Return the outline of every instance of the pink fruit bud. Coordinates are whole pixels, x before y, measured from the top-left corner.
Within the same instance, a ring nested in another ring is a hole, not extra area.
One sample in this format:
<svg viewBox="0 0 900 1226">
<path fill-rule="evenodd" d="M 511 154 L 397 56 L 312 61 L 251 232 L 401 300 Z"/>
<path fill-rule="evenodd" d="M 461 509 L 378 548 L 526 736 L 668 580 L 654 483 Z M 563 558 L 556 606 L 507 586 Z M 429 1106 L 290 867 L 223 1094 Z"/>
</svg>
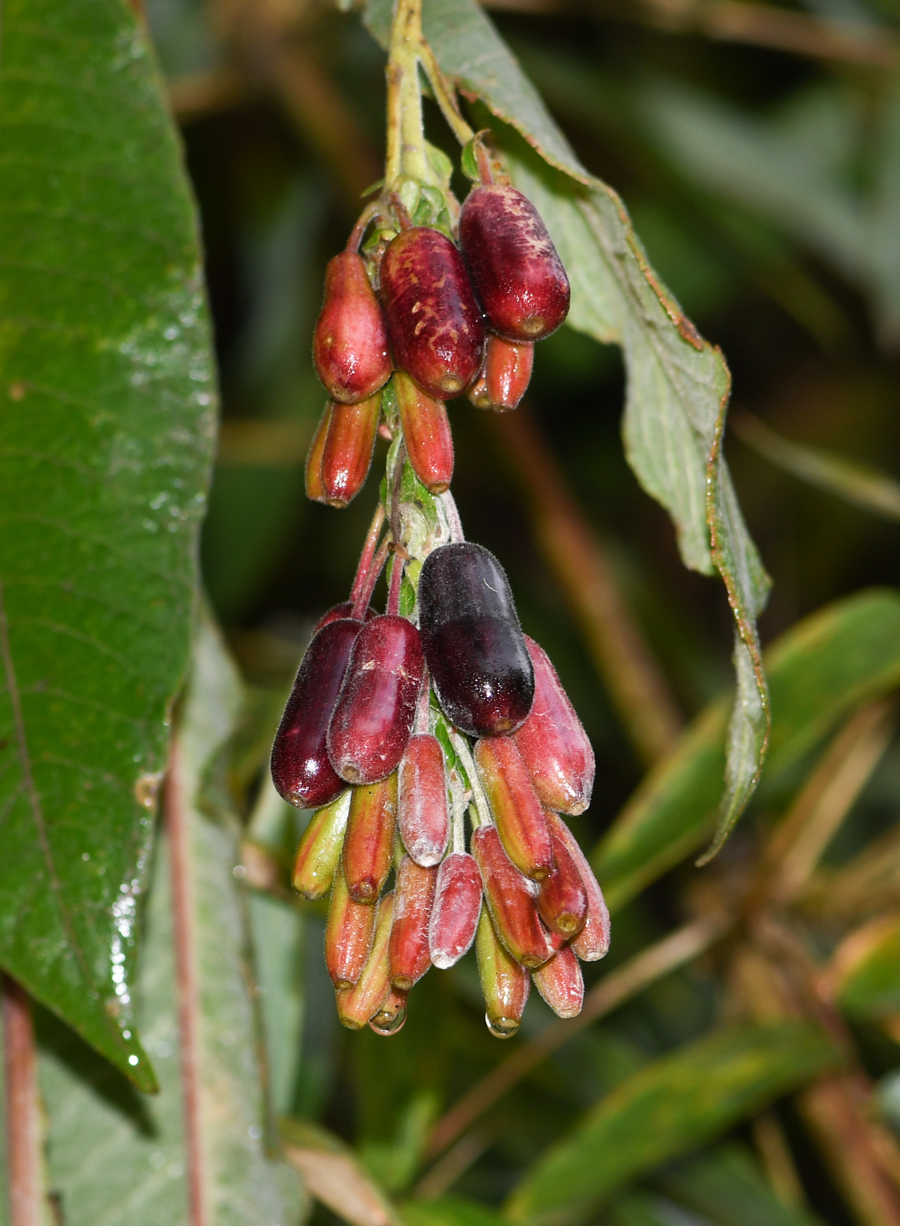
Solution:
<svg viewBox="0 0 900 1226">
<path fill-rule="evenodd" d="M 601 889 L 581 848 L 569 829 L 558 815 L 548 812 L 546 816 L 551 832 L 559 838 L 569 852 L 578 870 L 587 893 L 588 902 L 587 917 L 584 926 L 570 946 L 582 961 L 594 961 L 603 958 L 608 951 L 610 938 L 610 926 L 609 913 Z"/>
<path fill-rule="evenodd" d="M 591 744 L 547 654 L 534 640 L 526 636 L 527 648 L 534 667 L 535 685 L 534 701 L 528 718 L 512 736 L 528 770 L 539 798 L 547 808 L 573 815 L 583 813 L 590 801 L 595 771 L 595 761 Z"/>
<path fill-rule="evenodd" d="M 529 993 L 530 983 L 528 971 L 509 955 L 497 937 L 487 912 L 483 910 L 478 923 L 476 939 L 476 955 L 482 991 L 486 1006 L 485 1021 L 492 1034 L 499 1038 L 509 1038 L 518 1030 Z"/>
<path fill-rule="evenodd" d="M 491 334 L 486 341 L 486 353 L 483 375 L 487 404 L 477 406 L 490 408 L 496 411 L 508 411 L 517 407 L 529 385 L 533 366 L 534 343 L 511 343 Z"/>
<path fill-rule="evenodd" d="M 410 621 L 398 615 L 382 615 L 365 624 L 355 644 L 328 730 L 327 743 L 332 766 L 341 778 L 353 784 L 369 783 L 383 779 L 397 768 L 411 735 L 424 673 L 424 660 L 418 631 Z"/>
<path fill-rule="evenodd" d="M 347 1029 L 360 1030 L 377 1013 L 391 989 L 388 974 L 388 943 L 392 920 L 393 894 L 388 894 L 379 902 L 371 950 L 358 980 L 352 987 L 336 989 L 336 1003 L 339 1020 Z"/>
<path fill-rule="evenodd" d="M 509 737 L 493 737 L 478 741 L 475 748 L 475 762 L 489 801 L 500 838 L 509 858 L 526 876 L 539 881 L 548 876 L 554 864 L 550 837 L 543 809 L 532 785 L 531 779 L 513 739 Z"/>
<path fill-rule="evenodd" d="M 532 972 L 532 979 L 539 993 L 552 1010 L 561 1018 L 573 1018 L 581 1012 L 584 995 L 584 983 L 578 959 L 570 947 L 564 947 L 547 962 Z"/>
<path fill-rule="evenodd" d="M 446 775 L 443 752 L 439 742 L 434 736 L 422 734 L 413 736 L 408 743 L 399 771 L 398 815 L 399 829 L 404 846 L 411 859 L 423 867 L 432 867 L 440 863 L 446 849 L 449 835 L 449 816 Z"/>
<path fill-rule="evenodd" d="M 363 260 L 355 251 L 344 251 L 330 260 L 326 271 L 324 304 L 315 328 L 313 344 L 313 359 L 319 377 L 334 400 L 345 404 L 355 404 L 371 396 L 386 382 L 391 372 L 386 322 L 369 280 Z"/>
<path fill-rule="evenodd" d="M 431 916 L 438 870 L 434 868 L 423 868 L 406 856 L 401 862 L 396 877 L 394 915 L 389 944 L 390 983 L 395 989 L 407 992 L 425 973 L 431 965 L 428 941 L 429 923 Z"/>
<path fill-rule="evenodd" d="M 352 790 L 349 814 L 342 855 L 343 875 L 351 900 L 361 904 L 371 904 L 376 901 L 387 878 L 393 859 L 396 812 L 397 782 L 395 774 L 386 779 L 372 784 L 358 786 Z"/>
<path fill-rule="evenodd" d="M 398 371 L 394 378 L 394 386 L 409 461 L 415 473 L 431 493 L 440 494 L 450 487 L 454 465 L 454 451 L 447 410 L 443 402 L 426 394 L 404 372 Z"/>
<path fill-rule="evenodd" d="M 361 623 L 347 619 L 331 622 L 313 637 L 298 670 L 273 746 L 271 761 L 272 778 L 277 791 L 288 802 L 298 807 L 318 808 L 331 802 L 343 791 L 345 785 L 332 766 L 327 753 L 328 728 L 355 640 L 361 628 Z"/>
<path fill-rule="evenodd" d="M 366 964 L 372 945 L 376 916 L 376 907 L 370 904 L 359 904 L 350 899 L 343 873 L 337 870 L 334 880 L 325 931 L 325 958 L 328 971 L 334 985 L 338 989 L 350 987 L 358 981 Z"/>
<path fill-rule="evenodd" d="M 582 929 L 586 921 L 588 906 L 587 892 L 578 868 L 567 847 L 557 834 L 551 832 L 552 845 L 556 867 L 542 883 L 537 900 L 538 911 L 546 926 L 565 939 L 571 939 Z"/>
<path fill-rule="evenodd" d="M 482 826 L 473 833 L 471 847 L 481 873 L 485 899 L 497 934 L 513 958 L 524 966 L 533 968 L 545 962 L 554 952 L 551 942 L 541 923 L 535 904 L 536 887 L 511 863 L 500 841 L 496 828 L 492 826 Z"/>
<path fill-rule="evenodd" d="M 322 460 L 331 420 L 333 405 L 330 401 L 323 411 L 308 450 L 305 466 L 305 488 L 307 497 L 312 501 L 326 502 L 327 498 L 322 478 Z"/>
<path fill-rule="evenodd" d="M 337 404 L 333 406 L 328 432 L 322 455 L 322 484 L 328 505 L 343 508 L 357 495 L 365 482 L 370 467 L 381 406 L 380 392 L 357 404 Z"/>
<path fill-rule="evenodd" d="M 331 888 L 336 870 L 339 863 L 351 798 L 347 790 L 330 804 L 314 813 L 297 847 L 292 870 L 292 885 L 294 890 L 309 900 L 314 900 L 324 897 Z"/>
<path fill-rule="evenodd" d="M 475 859 L 467 853 L 455 852 L 447 856 L 440 865 L 429 931 L 429 949 L 432 963 L 440 969 L 447 969 L 453 965 L 467 952 L 473 943 L 481 907 L 483 888 L 481 874 Z"/>
</svg>

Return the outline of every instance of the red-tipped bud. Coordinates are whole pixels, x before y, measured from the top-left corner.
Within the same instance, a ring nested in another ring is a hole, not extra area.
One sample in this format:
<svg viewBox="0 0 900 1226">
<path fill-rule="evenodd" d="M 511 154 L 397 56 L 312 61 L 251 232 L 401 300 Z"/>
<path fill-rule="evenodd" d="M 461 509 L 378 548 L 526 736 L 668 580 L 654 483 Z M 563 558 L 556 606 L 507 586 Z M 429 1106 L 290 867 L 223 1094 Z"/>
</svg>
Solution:
<svg viewBox="0 0 900 1226">
<path fill-rule="evenodd" d="M 483 889 L 481 874 L 475 859 L 467 853 L 455 852 L 447 856 L 440 865 L 429 931 L 429 947 L 432 964 L 442 970 L 452 966 L 467 952 L 473 943 L 481 908 Z"/>
<path fill-rule="evenodd" d="M 399 831 L 405 848 L 411 859 L 424 868 L 439 865 L 447 846 L 449 834 L 449 814 L 445 765 L 442 747 L 434 736 L 422 734 L 410 738 L 399 771 L 398 810 Z"/>
<path fill-rule="evenodd" d="M 551 832 L 559 838 L 569 852 L 578 870 L 587 893 L 588 903 L 586 923 L 571 945 L 572 949 L 582 961 L 594 961 L 603 958 L 608 951 L 610 938 L 610 924 L 609 913 L 600 887 L 580 846 L 564 822 L 558 815 L 549 812 L 545 815 Z"/>
<path fill-rule="evenodd" d="M 425 973 L 431 965 L 428 941 L 428 932 L 434 898 L 438 870 L 434 868 L 423 868 L 406 856 L 401 862 L 396 877 L 394 915 L 389 944 L 390 981 L 394 989 L 407 992 Z"/>
<path fill-rule="evenodd" d="M 494 184 L 475 188 L 464 201 L 459 220 L 460 241 L 471 276 L 490 328 L 504 339 L 514 342 L 536 341 L 551 334 L 565 319 L 569 309 L 570 289 L 565 270 L 544 223 L 534 206 L 522 193 L 507 185 Z"/>
<path fill-rule="evenodd" d="M 523 966 L 534 968 L 546 961 L 554 951 L 548 935 L 542 925 L 535 904 L 536 887 L 524 877 L 508 858 L 495 827 L 483 825 L 472 834 L 471 848 L 481 873 L 485 898 L 495 930 L 509 953 Z"/>
<path fill-rule="evenodd" d="M 546 926 L 564 939 L 572 939 L 585 925 L 588 908 L 587 892 L 578 868 L 565 843 L 551 830 L 552 848 L 556 867 L 542 883 L 537 899 L 537 909 Z"/>
<path fill-rule="evenodd" d="M 335 606 L 322 615 L 313 630 L 313 636 L 325 626 L 336 620 L 347 619 L 352 617 L 354 605 L 353 601 L 345 601 Z M 379 614 L 370 606 L 365 613 L 364 620 L 368 621 Z"/>
<path fill-rule="evenodd" d="M 346 404 L 355 404 L 371 396 L 386 382 L 391 372 L 386 322 L 369 280 L 363 260 L 356 252 L 344 251 L 330 260 L 326 270 L 324 303 L 314 332 L 313 359 L 319 377 L 334 400 Z"/>
<path fill-rule="evenodd" d="M 350 808 L 342 855 L 343 875 L 351 899 L 358 904 L 372 904 L 377 900 L 390 870 L 393 858 L 396 815 L 397 782 L 395 774 L 386 779 L 372 784 L 358 786 L 352 790 Z"/>
<path fill-rule="evenodd" d="M 581 1012 L 584 995 L 584 983 L 578 959 L 570 947 L 564 947 L 541 967 L 532 971 L 532 978 L 536 988 L 544 1000 L 560 1018 L 573 1018 Z"/>
<path fill-rule="evenodd" d="M 492 335 L 487 337 L 485 363 L 482 374 L 476 386 L 483 387 L 479 400 L 473 400 L 477 407 L 503 412 L 517 407 L 529 385 L 533 366 L 534 343 L 512 343 Z"/>
<path fill-rule="evenodd" d="M 535 691 L 531 713 L 513 737 L 528 770 L 539 798 L 547 808 L 571 815 L 581 814 L 590 803 L 595 771 L 595 758 L 590 742 L 547 654 L 534 640 L 526 636 L 526 644 L 534 667 Z"/>
<path fill-rule="evenodd" d="M 388 944 L 393 912 L 393 895 L 389 894 L 382 898 L 378 907 L 371 950 L 358 980 L 352 987 L 336 989 L 336 1003 L 339 1020 L 347 1029 L 360 1030 L 377 1013 L 390 991 L 388 972 Z"/>
<path fill-rule="evenodd" d="M 332 415 L 333 405 L 329 402 L 324 409 L 309 446 L 305 466 L 305 488 L 307 497 L 311 500 L 325 503 L 327 499 L 322 477 L 322 461 Z"/>
<path fill-rule="evenodd" d="M 337 798 L 345 785 L 332 766 L 327 753 L 327 732 L 353 646 L 362 624 L 348 619 L 335 621 L 326 626 L 313 637 L 298 670 L 273 746 L 271 758 L 271 772 L 276 789 L 285 800 L 298 807 L 318 808 Z"/>
<path fill-rule="evenodd" d="M 413 623 L 398 615 L 382 615 L 365 624 L 355 644 L 329 726 L 327 742 L 331 761 L 339 776 L 351 784 L 370 783 L 384 778 L 397 768 L 411 735 L 424 674 L 424 660 L 419 634 Z"/>
<path fill-rule="evenodd" d="M 348 788 L 337 800 L 315 812 L 302 836 L 295 854 L 292 873 L 292 885 L 294 890 L 309 900 L 314 900 L 324 897 L 331 888 L 340 857 L 350 805 L 350 793 Z"/>
<path fill-rule="evenodd" d="M 475 749 L 475 762 L 489 801 L 501 841 L 510 859 L 527 876 L 536 881 L 546 878 L 554 866 L 550 836 L 543 810 L 531 782 L 529 774 L 514 741 L 506 736 L 478 740 Z"/>
<path fill-rule="evenodd" d="M 441 400 L 460 395 L 479 372 L 482 363 L 484 334 L 481 311 L 473 293 L 462 256 L 452 241 L 439 231 L 426 227 L 414 227 L 399 234 L 388 246 L 380 267 L 381 293 L 396 365 L 407 373 L 429 394 Z"/>
<path fill-rule="evenodd" d="M 334 879 L 325 932 L 325 958 L 327 970 L 336 989 L 348 988 L 358 981 L 366 964 L 372 945 L 377 909 L 372 905 L 355 903 L 350 897 L 343 872 L 337 870 Z"/>
<path fill-rule="evenodd" d="M 407 1013 L 407 993 L 391 989 L 387 997 L 380 1007 L 377 1013 L 370 1019 L 369 1024 L 374 1033 L 386 1037 L 399 1033 L 405 1024 Z"/>
<path fill-rule="evenodd" d="M 435 548 L 423 564 L 419 585 L 420 628 L 424 653 L 441 706 L 451 723 L 472 736 L 500 736 L 511 732 L 523 723 L 531 708 L 534 690 L 533 669 L 506 576 L 497 559 L 482 546 L 468 542 L 455 542 Z"/>
<path fill-rule="evenodd" d="M 334 404 L 322 458 L 322 485 L 329 505 L 341 508 L 347 505 L 362 488 L 370 468 L 381 405 L 381 392 L 357 404 Z"/>
<path fill-rule="evenodd" d="M 483 910 L 477 925 L 476 955 L 482 991 L 486 1006 L 485 1021 L 491 1033 L 498 1038 L 509 1038 L 518 1030 L 529 993 L 530 983 L 528 971 L 509 955 L 497 937 L 487 912 Z"/>
<path fill-rule="evenodd" d="M 415 473 L 431 493 L 440 494 L 450 487 L 454 465 L 454 454 L 452 438 L 446 407 L 443 402 L 426 394 L 404 372 L 398 371 L 394 378 L 397 401 L 409 461 Z"/>
</svg>

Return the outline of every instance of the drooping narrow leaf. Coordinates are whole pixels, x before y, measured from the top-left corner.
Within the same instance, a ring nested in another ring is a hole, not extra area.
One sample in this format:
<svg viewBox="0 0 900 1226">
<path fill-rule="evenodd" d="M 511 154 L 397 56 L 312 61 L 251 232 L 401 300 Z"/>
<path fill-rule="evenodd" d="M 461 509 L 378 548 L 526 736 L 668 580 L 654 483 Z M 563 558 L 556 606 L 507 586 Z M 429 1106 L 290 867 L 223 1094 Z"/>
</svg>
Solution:
<svg viewBox="0 0 900 1226">
<path fill-rule="evenodd" d="M 570 325 L 603 341 L 622 345 L 628 379 L 623 430 L 627 458 L 642 485 L 672 515 L 684 564 L 703 573 L 720 572 L 735 616 L 737 693 L 728 732 L 725 791 L 712 853 L 719 847 L 755 789 L 765 754 L 769 725 L 767 693 L 755 621 L 765 601 L 769 583 L 741 515 L 721 449 L 731 379 L 721 352 L 702 338 L 652 270 L 617 193 L 582 168 L 535 91 L 481 9 L 471 0 L 435 0 L 424 7 L 424 29 L 442 68 L 468 98 L 483 101 L 494 117 L 490 127 L 515 184 L 535 202 L 548 227 L 573 280 Z M 386 43 L 391 7 L 388 0 L 370 0 L 366 19 L 375 36 Z"/>
<path fill-rule="evenodd" d="M 152 59 L 132 12 L 118 0 L 9 0 L 3 11 L 0 144 L 3 190 L 0 230 L 0 809 L 0 964 L 145 1089 L 154 1083 L 132 1019 L 136 907 L 146 880 L 155 792 L 166 760 L 167 715 L 187 662 L 198 522 L 205 498 L 215 395 L 194 212 Z"/>
<path fill-rule="evenodd" d="M 873 921 L 845 937 L 835 952 L 826 977 L 839 1006 L 852 1016 L 879 1019 L 900 1013 L 900 915 L 895 914 Z"/>
<path fill-rule="evenodd" d="M 287 1156 L 302 1174 L 311 1193 L 337 1215 L 354 1226 L 402 1226 L 400 1216 L 391 1201 L 361 1165 L 353 1151 L 327 1130 L 307 1121 L 288 1119 L 281 1122 L 281 1134 Z"/>
<path fill-rule="evenodd" d="M 251 971 L 246 963 L 247 941 L 244 905 L 232 870 L 237 862 L 237 825 L 226 811 L 209 812 L 212 802 L 199 796 L 209 763 L 234 728 L 240 694 L 233 666 L 213 631 L 205 626 L 197 640 L 190 688 L 177 735 L 181 776 L 189 795 L 186 816 L 190 869 L 191 929 L 199 986 L 196 1015 L 199 1044 L 198 1088 L 202 1123 L 202 1159 L 199 1169 L 210 1222 L 232 1226 L 293 1226 L 301 1215 L 297 1175 L 284 1163 L 270 1160 L 264 1152 L 265 1114 Z M 168 838 L 160 839 L 156 848 L 146 927 L 135 990 L 142 1033 L 160 1080 L 160 1094 L 146 1097 L 57 1020 L 45 1014 L 42 1030 L 41 1083 L 49 1120 L 48 1149 L 50 1180 L 68 1226 L 188 1226 L 188 1153 L 185 1136 L 182 1068 L 176 995 L 173 911 Z"/>
<path fill-rule="evenodd" d="M 783 1023 L 719 1032 L 650 1064 L 607 1095 L 569 1135 L 556 1144 L 531 1168 L 508 1201 L 507 1212 L 512 1221 L 526 1223 L 564 1223 L 582 1221 L 617 1189 L 664 1161 L 709 1141 L 752 1111 L 835 1064 L 838 1053 L 826 1034 L 804 1023 Z"/>
<path fill-rule="evenodd" d="M 765 654 L 772 701 L 773 723 L 769 765 L 770 777 L 774 778 L 807 752 L 858 707 L 885 694 L 900 684 L 900 593 L 887 589 L 866 591 L 826 607 L 788 631 Z M 611 906 L 621 906 L 644 886 L 705 842 L 711 834 L 724 756 L 721 744 L 727 713 L 724 702 L 718 702 L 699 715 L 669 757 L 653 769 L 595 849 L 591 859 Z"/>
</svg>

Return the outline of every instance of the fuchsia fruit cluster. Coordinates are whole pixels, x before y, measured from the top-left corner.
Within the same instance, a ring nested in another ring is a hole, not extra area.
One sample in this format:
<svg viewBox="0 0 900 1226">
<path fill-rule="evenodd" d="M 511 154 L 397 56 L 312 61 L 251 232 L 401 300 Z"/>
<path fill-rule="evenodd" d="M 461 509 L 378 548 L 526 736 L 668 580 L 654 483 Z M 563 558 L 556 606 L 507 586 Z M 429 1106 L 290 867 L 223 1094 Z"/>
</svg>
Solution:
<svg viewBox="0 0 900 1226">
<path fill-rule="evenodd" d="M 530 378 L 533 343 L 559 326 L 568 311 L 569 283 L 545 226 L 529 201 L 507 184 L 488 182 L 472 190 L 458 214 L 459 246 L 440 229 L 397 222 L 397 211 L 370 210 L 355 230 L 355 246 L 373 218 L 377 224 L 367 263 L 352 244 L 328 265 L 325 300 L 314 338 L 315 365 L 331 397 L 310 449 L 306 484 L 312 497 L 344 506 L 365 482 L 377 429 L 393 437 L 384 509 L 371 530 L 350 599 L 321 618 L 300 666 L 272 750 L 272 776 L 278 792 L 294 806 L 315 810 L 295 855 L 293 886 L 308 899 L 330 898 L 324 950 L 342 1024 L 390 1035 L 403 1027 L 409 991 L 431 966 L 450 968 L 475 944 L 488 1026 L 500 1038 L 516 1033 L 531 983 L 562 1018 L 579 1013 L 584 992 L 580 961 L 603 958 L 609 944 L 609 918 L 599 885 L 563 817 L 581 814 L 590 803 L 595 760 L 586 734 L 545 651 L 522 632 L 507 578 L 497 559 L 480 545 L 465 541 L 448 493 L 454 458 L 444 401 L 465 391 L 481 407 L 514 408 Z M 419 480 L 418 510 L 429 499 L 441 531 L 424 535 L 403 529 L 407 464 Z M 378 615 L 368 604 L 387 555 L 392 555 L 387 612 Z M 379 546 L 382 518 L 390 525 Z M 382 409 L 389 386 L 392 408 Z"/>
</svg>

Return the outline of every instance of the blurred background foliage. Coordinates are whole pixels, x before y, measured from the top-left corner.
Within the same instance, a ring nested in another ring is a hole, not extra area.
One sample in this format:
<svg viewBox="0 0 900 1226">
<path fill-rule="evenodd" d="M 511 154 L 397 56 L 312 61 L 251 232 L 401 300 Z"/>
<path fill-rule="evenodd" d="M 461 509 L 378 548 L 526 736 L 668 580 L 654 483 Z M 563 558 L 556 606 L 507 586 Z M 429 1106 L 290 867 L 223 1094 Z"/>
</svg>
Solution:
<svg viewBox="0 0 900 1226">
<path fill-rule="evenodd" d="M 359 19 L 318 0 L 147 0 L 146 10 L 199 201 L 223 393 L 223 428 L 202 552 L 206 589 L 248 686 L 249 702 L 232 772 L 247 813 L 245 861 L 266 1021 L 272 1099 L 292 1155 L 318 1196 L 317 1221 L 337 1212 L 359 1226 L 386 1226 L 401 1200 L 409 1226 L 489 1226 L 500 1206 L 520 1221 L 602 1220 L 613 1226 L 900 1223 L 900 839 L 896 830 L 900 766 L 890 693 L 900 679 L 897 597 L 859 597 L 816 631 L 821 669 L 788 643 L 800 662 L 780 690 L 773 672 L 776 754 L 753 809 L 717 862 L 700 872 L 659 815 L 667 797 L 698 826 L 721 787 L 721 719 L 699 729 L 634 798 L 614 829 L 660 830 L 659 863 L 621 892 L 608 961 L 588 969 L 588 1024 L 553 1024 L 540 999 L 530 1002 L 517 1046 L 500 1047 L 484 1029 L 473 960 L 418 986 L 406 1029 L 394 1041 L 340 1031 L 321 954 L 324 911 L 292 903 L 284 884 L 299 822 L 266 788 L 263 765 L 289 682 L 316 617 L 346 596 L 376 495 L 375 478 L 346 512 L 305 501 L 302 460 L 324 399 L 309 358 L 325 263 L 343 245 L 364 189 L 381 176 L 385 60 Z M 775 584 L 760 626 L 767 645 L 831 602 L 873 586 L 900 586 L 900 488 L 892 478 L 900 441 L 900 9 L 895 0 L 809 0 L 775 5 L 739 0 L 497 0 L 491 14 L 588 168 L 620 191 L 653 264 L 703 334 L 724 349 L 735 379 L 727 453 L 746 518 Z M 641 491 L 623 458 L 619 428 L 624 383 L 619 353 L 564 328 L 539 348 L 528 406 L 495 419 L 460 401 L 453 408 L 457 499 L 468 535 L 490 547 L 507 566 L 524 627 L 548 649 L 596 748 L 595 802 L 575 830 L 614 892 L 616 836 L 599 841 L 684 726 L 730 687 L 730 617 L 717 584 L 682 569 L 666 514 Z M 657 739 L 649 749 L 628 735 L 637 712 L 610 693 L 610 672 L 624 635 L 652 684 Z M 341 1176 L 328 1182 L 311 1156 L 328 1151 Z M 444 1114 L 468 1091 L 469 1116 Z M 451 149 L 435 111 L 430 136 Z M 594 1173 L 580 1191 L 572 1171 Z"/>
</svg>

